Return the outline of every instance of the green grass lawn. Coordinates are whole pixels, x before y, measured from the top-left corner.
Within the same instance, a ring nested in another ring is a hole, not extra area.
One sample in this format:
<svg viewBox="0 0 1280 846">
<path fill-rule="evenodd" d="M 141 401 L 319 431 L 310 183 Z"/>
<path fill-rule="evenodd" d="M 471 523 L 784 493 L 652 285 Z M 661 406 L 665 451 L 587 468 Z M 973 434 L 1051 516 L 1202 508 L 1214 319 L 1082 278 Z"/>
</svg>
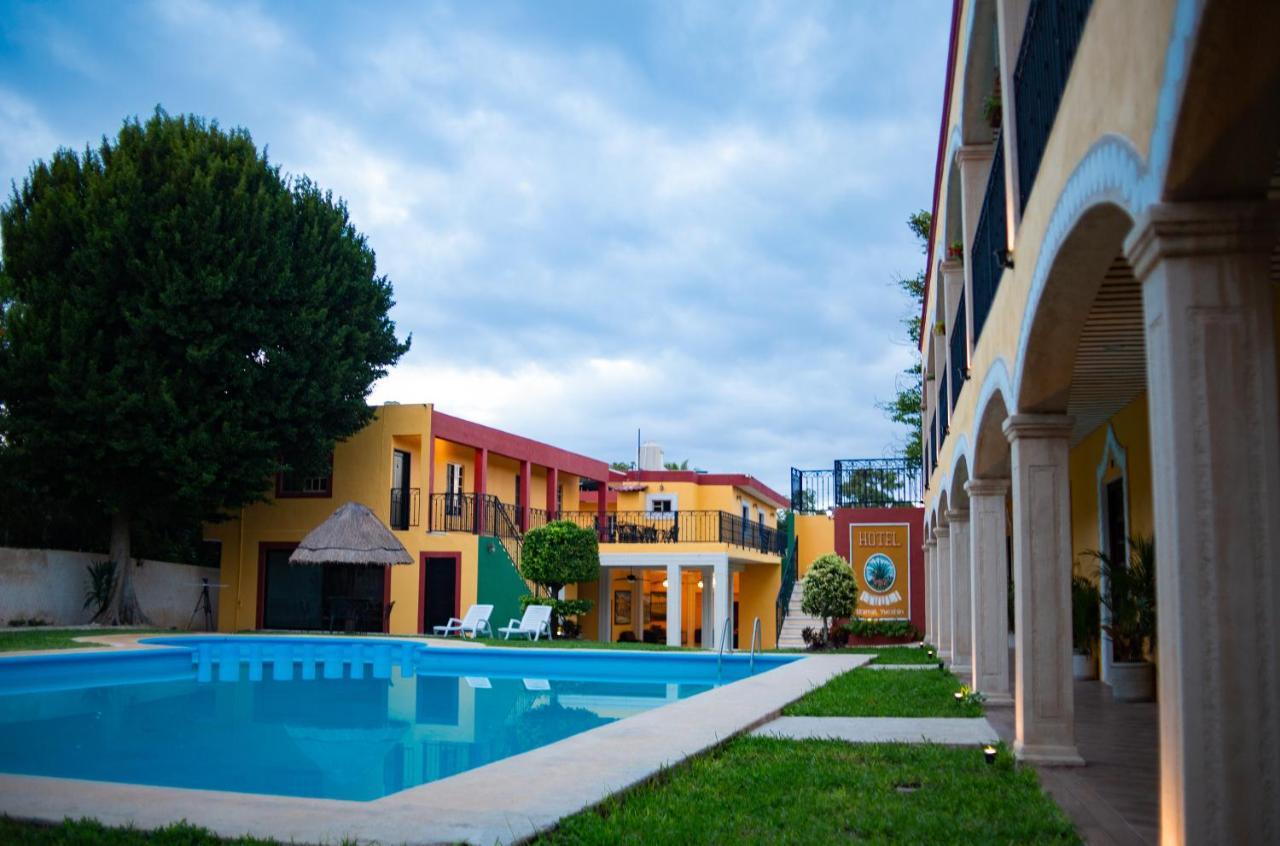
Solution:
<svg viewBox="0 0 1280 846">
<path fill-rule="evenodd" d="M 917 670 L 880 670 L 856 669 L 840 675 L 783 709 L 783 714 L 789 716 L 869 716 L 934 717 L 979 717 L 983 714 L 981 705 L 976 703 L 957 704 L 954 693 L 960 689 L 960 683 L 951 674 L 943 671 Z"/>
<path fill-rule="evenodd" d="M 1039 788 L 1034 771 L 1016 766 L 1004 750 L 994 765 L 987 765 L 979 748 L 887 744 L 857 745 L 825 740 L 792 741 L 750 737 L 736 739 L 717 749 L 668 770 L 653 781 L 609 799 L 596 808 L 568 817 L 534 844 L 796 844 L 802 846 L 855 842 L 890 844 L 1003 843 L 1010 844 L 1080 844 L 1070 822 Z"/>
<path fill-rule="evenodd" d="M 66 629 L 37 627 L 35 628 L 17 628 L 0 631 L 0 652 L 27 650 L 50 650 L 74 648 L 108 648 L 93 644 L 76 642 L 73 638 L 97 635 L 104 635 L 150 633 L 162 633 L 167 630 L 152 628 L 122 628 Z"/>
<path fill-rule="evenodd" d="M 275 846 L 276 840 L 252 838 L 221 839 L 205 829 L 180 823 L 152 832 L 145 832 L 130 828 L 108 828 L 93 820 L 68 821 L 52 826 L 17 821 L 7 817 L 0 817 L 0 842 L 9 846 Z"/>
<path fill-rule="evenodd" d="M 847 647 L 813 652 L 803 649 L 793 649 L 771 650 L 782 653 L 823 655 L 838 654 L 874 654 L 878 656 L 869 663 L 876 664 L 936 664 L 938 659 L 929 657 L 925 651 L 916 647 L 887 645 L 885 646 L 865 646 Z"/>
</svg>

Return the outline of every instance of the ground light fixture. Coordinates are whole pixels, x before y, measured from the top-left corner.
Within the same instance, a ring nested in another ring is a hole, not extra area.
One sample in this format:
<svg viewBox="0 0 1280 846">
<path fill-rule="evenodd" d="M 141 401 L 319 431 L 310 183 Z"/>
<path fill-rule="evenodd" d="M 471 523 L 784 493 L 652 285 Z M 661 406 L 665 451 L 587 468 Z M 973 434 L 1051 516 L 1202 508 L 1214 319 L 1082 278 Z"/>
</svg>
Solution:
<svg viewBox="0 0 1280 846">
<path fill-rule="evenodd" d="M 964 696 L 963 691 L 956 691 L 953 695 L 958 705 L 963 702 Z"/>
<path fill-rule="evenodd" d="M 987 764 L 991 765 L 995 763 L 997 753 L 997 749 L 994 745 L 988 744 L 983 747 L 983 751 L 985 758 Z"/>
</svg>

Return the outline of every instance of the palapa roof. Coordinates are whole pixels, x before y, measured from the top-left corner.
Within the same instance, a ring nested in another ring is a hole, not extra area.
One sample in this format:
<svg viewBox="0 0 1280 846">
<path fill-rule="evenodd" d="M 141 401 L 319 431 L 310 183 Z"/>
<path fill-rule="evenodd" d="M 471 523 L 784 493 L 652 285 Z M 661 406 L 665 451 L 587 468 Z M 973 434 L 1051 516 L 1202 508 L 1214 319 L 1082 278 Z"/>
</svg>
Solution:
<svg viewBox="0 0 1280 846">
<path fill-rule="evenodd" d="M 382 521 L 365 505 L 348 501 L 304 538 L 289 558 L 291 563 L 314 564 L 334 563 L 383 565 L 412 564 L 413 558 Z"/>
</svg>

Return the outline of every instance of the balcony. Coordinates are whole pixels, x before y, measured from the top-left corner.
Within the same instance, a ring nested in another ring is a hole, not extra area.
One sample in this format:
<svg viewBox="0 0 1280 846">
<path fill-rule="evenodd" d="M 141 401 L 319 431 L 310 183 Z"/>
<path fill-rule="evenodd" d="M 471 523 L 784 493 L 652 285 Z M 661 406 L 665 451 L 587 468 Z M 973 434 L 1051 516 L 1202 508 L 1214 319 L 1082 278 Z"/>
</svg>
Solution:
<svg viewBox="0 0 1280 846">
<path fill-rule="evenodd" d="M 792 469 L 792 510 L 799 514 L 820 514 L 834 508 L 907 506 L 920 503 L 923 498 L 923 484 L 920 468 L 905 458 L 857 459 L 837 460 L 831 469 L 809 470 Z"/>
<path fill-rule="evenodd" d="M 520 534 L 516 506 L 501 502 L 495 495 L 478 496 L 472 493 L 446 493 L 430 495 L 429 531 L 442 532 L 461 532 L 492 535 L 504 538 L 520 538 Z"/>
<path fill-rule="evenodd" d="M 1008 243 L 1008 234 L 1006 214 L 1004 152 L 1001 137 L 997 136 L 991 168 L 970 254 L 973 303 L 973 337 L 975 347 L 980 337 L 1005 268 Z"/>
<path fill-rule="evenodd" d="M 724 511 L 696 510 L 669 512 L 631 511 L 609 512 L 606 525 L 600 527 L 597 511 L 566 511 L 560 517 L 581 527 L 598 531 L 601 542 L 632 544 L 650 544 L 692 542 L 723 543 L 768 554 L 782 555 L 786 541 L 786 533 Z"/>
<path fill-rule="evenodd" d="M 390 490 L 389 526 L 394 530 L 405 531 L 420 524 L 420 515 L 421 505 L 419 488 L 411 488 L 397 487 Z"/>
<path fill-rule="evenodd" d="M 1031 0 L 1014 75 L 1016 140 L 1017 144 L 1020 209 L 1025 209 L 1041 163 L 1093 0 Z"/>
<path fill-rule="evenodd" d="M 963 387 L 969 376 L 966 307 L 964 292 L 961 290 L 957 311 L 949 340 L 950 368 L 949 372 L 951 404 L 953 408 Z"/>
</svg>

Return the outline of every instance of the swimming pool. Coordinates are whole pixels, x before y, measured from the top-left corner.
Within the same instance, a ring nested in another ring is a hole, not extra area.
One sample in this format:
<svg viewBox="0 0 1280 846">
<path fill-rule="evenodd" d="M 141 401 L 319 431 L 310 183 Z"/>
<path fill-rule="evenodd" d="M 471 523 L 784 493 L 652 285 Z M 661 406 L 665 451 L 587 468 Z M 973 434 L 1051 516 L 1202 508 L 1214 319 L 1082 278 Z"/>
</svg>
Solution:
<svg viewBox="0 0 1280 846">
<path fill-rule="evenodd" d="M 720 667 L 714 654 L 443 647 L 389 639 L 197 636 L 144 639 L 163 649 L 29 656 L 0 659 L 0 772 L 161 786 L 368 801 L 496 761 L 749 676 L 749 657 L 726 654 Z M 792 656 L 764 655 L 753 661 L 756 675 L 796 659 Z"/>
</svg>

